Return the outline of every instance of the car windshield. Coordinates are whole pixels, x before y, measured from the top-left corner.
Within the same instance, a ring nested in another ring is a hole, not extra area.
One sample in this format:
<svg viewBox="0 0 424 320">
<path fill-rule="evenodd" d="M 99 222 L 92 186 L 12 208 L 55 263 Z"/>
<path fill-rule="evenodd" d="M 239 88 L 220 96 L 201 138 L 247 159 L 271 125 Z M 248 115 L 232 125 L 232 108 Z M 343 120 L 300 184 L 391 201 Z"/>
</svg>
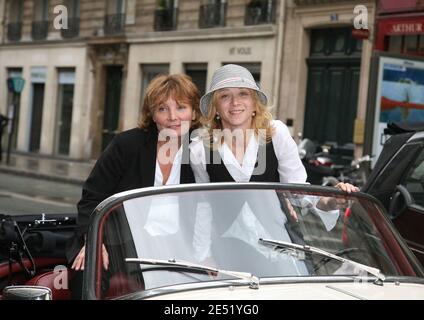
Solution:
<svg viewBox="0 0 424 320">
<path fill-rule="evenodd" d="M 270 189 L 230 189 L 226 190 L 205 190 L 168 193 L 138 197 L 123 202 L 105 215 L 100 230 L 109 258 L 109 266 L 106 274 L 113 275 L 118 273 L 127 276 L 135 291 L 140 289 L 147 290 L 167 286 L 197 282 L 232 280 L 237 278 L 225 273 L 212 273 L 196 268 L 173 266 L 169 263 L 142 263 L 143 259 L 174 262 L 183 261 L 211 268 L 249 273 L 261 279 L 272 277 L 349 276 L 373 276 L 354 264 L 342 262 L 347 259 L 377 269 L 386 276 L 398 276 L 403 274 L 394 255 L 403 254 L 386 223 L 377 204 L 365 196 L 326 194 Z M 296 250 L 286 250 L 261 243 L 261 239 L 269 239 L 318 248 L 343 258 L 339 260 L 324 256 Z M 129 258 L 139 259 L 140 263 L 128 263 Z"/>
</svg>

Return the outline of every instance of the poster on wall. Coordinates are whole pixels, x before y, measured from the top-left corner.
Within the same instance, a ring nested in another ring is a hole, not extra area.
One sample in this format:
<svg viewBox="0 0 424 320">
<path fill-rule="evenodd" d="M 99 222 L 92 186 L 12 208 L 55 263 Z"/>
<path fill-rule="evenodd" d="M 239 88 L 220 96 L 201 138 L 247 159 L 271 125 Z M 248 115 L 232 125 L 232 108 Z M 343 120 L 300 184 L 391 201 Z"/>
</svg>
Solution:
<svg viewBox="0 0 424 320">
<path fill-rule="evenodd" d="M 385 142 L 390 137 L 383 134 L 384 130 L 389 122 L 401 122 L 409 124 L 413 124 L 419 122 L 424 122 L 424 61 L 410 59 L 387 57 L 381 56 L 379 62 L 376 101 L 374 132 L 372 152 L 376 161 Z"/>
</svg>

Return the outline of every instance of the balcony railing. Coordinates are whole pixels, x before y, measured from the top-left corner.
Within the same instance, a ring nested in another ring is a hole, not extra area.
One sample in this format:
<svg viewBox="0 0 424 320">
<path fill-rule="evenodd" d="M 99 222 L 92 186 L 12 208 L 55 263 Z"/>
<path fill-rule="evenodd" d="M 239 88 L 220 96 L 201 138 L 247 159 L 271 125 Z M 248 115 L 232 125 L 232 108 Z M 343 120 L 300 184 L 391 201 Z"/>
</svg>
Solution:
<svg viewBox="0 0 424 320">
<path fill-rule="evenodd" d="M 22 22 L 14 22 L 12 23 L 8 23 L 7 28 L 7 36 L 9 41 L 18 41 L 21 39 L 22 31 Z"/>
<path fill-rule="evenodd" d="M 226 19 L 227 3 L 222 3 L 218 4 L 211 4 L 201 5 L 199 11 L 199 28 L 223 27 L 224 27 L 226 23 Z"/>
<path fill-rule="evenodd" d="M 168 9 L 156 9 L 155 11 L 154 22 L 154 30 L 157 31 L 166 31 L 175 30 L 177 26 L 178 8 L 172 8 Z"/>
<path fill-rule="evenodd" d="M 48 21 L 36 21 L 32 22 L 32 38 L 35 40 L 42 40 L 47 38 L 48 30 Z"/>
<path fill-rule="evenodd" d="M 122 14 L 106 15 L 105 18 L 104 31 L 106 35 L 109 35 L 120 34 L 124 32 L 125 24 L 125 19 L 126 17 L 124 13 L 120 13 Z"/>
<path fill-rule="evenodd" d="M 78 36 L 79 34 L 80 19 L 78 18 L 68 18 L 68 22 L 67 29 L 61 29 L 61 34 L 62 38 L 73 38 Z"/>
<path fill-rule="evenodd" d="M 257 1 L 252 1 L 246 6 L 245 19 L 245 25 L 253 25 L 273 23 L 275 22 L 276 12 L 276 0 L 267 1 L 269 0 L 255 0 Z"/>
</svg>

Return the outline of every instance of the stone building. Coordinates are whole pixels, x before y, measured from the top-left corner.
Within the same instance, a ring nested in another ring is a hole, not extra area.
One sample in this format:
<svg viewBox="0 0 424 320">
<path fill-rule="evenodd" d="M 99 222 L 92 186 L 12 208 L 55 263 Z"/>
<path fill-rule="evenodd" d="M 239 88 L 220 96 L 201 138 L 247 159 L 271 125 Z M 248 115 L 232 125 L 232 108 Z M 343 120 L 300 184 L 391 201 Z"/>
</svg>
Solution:
<svg viewBox="0 0 424 320">
<path fill-rule="evenodd" d="M 366 39 L 356 39 L 353 35 L 354 8 L 358 5 L 358 1 L 334 0 L 296 0 L 287 2 L 285 17 L 284 43 L 282 53 L 282 68 L 278 114 L 279 118 L 289 123 L 293 121 L 293 133 L 301 132 L 304 136 L 322 143 L 327 142 L 335 142 L 339 144 L 348 144 L 355 143 L 356 156 L 361 155 L 364 136 L 363 131 L 367 105 L 367 95 L 370 63 L 373 47 L 373 32 L 375 5 L 375 1 L 363 1 L 359 3 L 367 8 L 369 35 Z"/>
<path fill-rule="evenodd" d="M 226 1 L 90 0 L 1 0 L 2 16 L 0 55 L 0 76 L 2 84 L 10 77 L 22 76 L 26 81 L 15 115 L 16 128 L 14 146 L 16 151 L 76 159 L 96 158 L 116 132 L 136 126 L 139 108 L 146 85 L 156 74 L 184 72 L 191 75 L 202 91 L 207 87 L 214 70 L 225 63 L 239 63 L 249 68 L 263 88 L 270 96 L 273 105 L 278 77 L 275 71 L 278 55 L 277 45 L 281 45 L 281 30 L 278 26 L 280 1 L 256 1 L 234 0 Z M 11 102 L 11 95 L 4 84 L 0 88 L 0 112 L 7 113 Z M 68 29 L 56 29 L 53 23 L 61 13 L 59 5 L 66 5 L 68 16 Z"/>
</svg>

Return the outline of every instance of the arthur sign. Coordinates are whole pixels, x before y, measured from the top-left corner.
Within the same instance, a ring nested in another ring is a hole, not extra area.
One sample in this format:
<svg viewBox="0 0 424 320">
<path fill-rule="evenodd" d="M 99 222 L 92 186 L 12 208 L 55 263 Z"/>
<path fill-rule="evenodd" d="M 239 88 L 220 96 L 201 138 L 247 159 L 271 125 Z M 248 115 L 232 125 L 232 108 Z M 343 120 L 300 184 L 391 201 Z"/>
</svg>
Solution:
<svg viewBox="0 0 424 320">
<path fill-rule="evenodd" d="M 412 23 L 399 23 L 393 24 L 391 29 L 389 33 L 393 34 L 397 34 L 416 33 L 420 33 L 424 32 L 424 22 L 414 22 Z"/>
</svg>

